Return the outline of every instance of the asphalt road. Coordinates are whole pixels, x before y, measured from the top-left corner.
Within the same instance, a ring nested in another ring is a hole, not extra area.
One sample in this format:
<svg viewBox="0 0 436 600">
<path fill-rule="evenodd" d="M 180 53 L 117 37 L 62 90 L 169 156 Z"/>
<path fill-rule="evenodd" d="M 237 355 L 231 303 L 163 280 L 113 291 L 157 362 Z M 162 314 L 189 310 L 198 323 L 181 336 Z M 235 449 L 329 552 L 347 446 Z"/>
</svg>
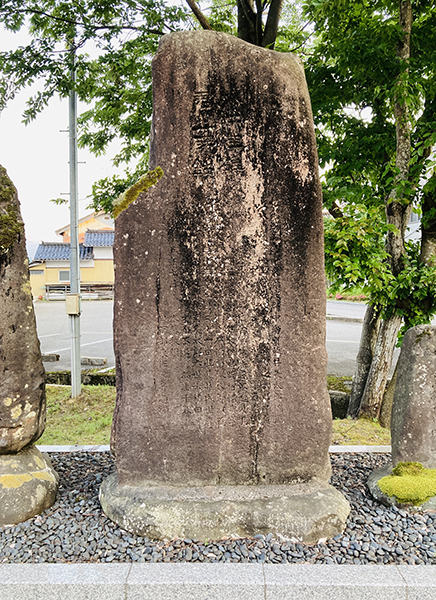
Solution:
<svg viewBox="0 0 436 600">
<path fill-rule="evenodd" d="M 69 370 L 71 365 L 70 356 L 70 341 L 69 318 L 65 313 L 65 302 L 35 302 L 35 308 L 37 323 L 37 327 L 43 353 L 55 353 L 60 355 L 60 362 L 45 362 L 46 371 Z M 112 338 L 112 325 L 113 301 L 105 300 L 101 301 L 82 301 L 81 330 L 81 356 L 103 358 L 107 359 L 107 367 L 113 367 L 115 363 Z M 360 337 L 361 329 L 361 323 L 337 320 L 327 320 L 327 333 L 328 371 L 331 374 L 353 375 Z M 332 315 L 337 319 L 342 317 L 346 319 L 362 319 L 365 311 L 365 305 L 355 303 L 332 301 L 327 302 L 327 314 Z"/>
<path fill-rule="evenodd" d="M 42 353 L 54 353 L 60 355 L 60 362 L 44 362 L 47 371 L 71 370 L 71 350 L 69 318 L 66 313 L 65 302 L 61 301 L 52 301 L 50 302 L 38 302 L 34 303 L 35 309 L 38 335 L 40 340 Z M 113 337 L 112 326 L 113 300 L 102 300 L 100 301 L 82 301 L 82 312 L 80 320 L 81 342 L 81 357 L 88 357 L 107 358 L 107 365 L 102 368 L 115 366 L 113 347 Z M 89 370 L 89 366 L 83 368 Z"/>
</svg>

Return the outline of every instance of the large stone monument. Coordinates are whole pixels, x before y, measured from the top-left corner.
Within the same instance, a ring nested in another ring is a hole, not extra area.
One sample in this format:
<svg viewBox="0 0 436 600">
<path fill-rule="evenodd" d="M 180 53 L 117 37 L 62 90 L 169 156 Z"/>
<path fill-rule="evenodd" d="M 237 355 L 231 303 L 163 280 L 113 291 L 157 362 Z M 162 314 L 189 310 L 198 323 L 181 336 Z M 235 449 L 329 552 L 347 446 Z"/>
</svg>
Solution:
<svg viewBox="0 0 436 600">
<path fill-rule="evenodd" d="M 376 470 L 371 474 L 368 485 L 374 497 L 385 504 L 400 504 L 395 497 L 389 497 L 380 490 L 378 483 L 382 478 L 391 475 L 394 467 L 401 463 L 420 463 L 425 469 L 436 469 L 436 326 L 422 325 L 409 329 L 404 336 L 397 371 L 397 377 L 392 408 L 391 425 L 392 464 Z M 433 499 L 427 507 L 436 508 L 436 499 Z"/>
<path fill-rule="evenodd" d="M 184 32 L 165 36 L 153 61 L 153 89 L 154 107 L 150 164 L 163 168 L 164 175 L 157 185 L 118 216 L 114 251 L 116 268 L 114 326 L 117 373 L 117 399 L 111 442 L 118 472 L 103 482 L 100 497 L 105 513 L 125 529 L 154 537 L 186 536 L 211 539 L 227 535 L 248 535 L 269 531 L 310 541 L 337 534 L 343 527 L 350 508 L 344 498 L 327 483 L 330 475 L 329 448 L 331 432 L 331 411 L 326 385 L 325 312 L 322 205 L 312 115 L 303 69 L 297 57 L 262 49 L 220 32 Z"/>
<path fill-rule="evenodd" d="M 17 192 L 4 168 L 0 165 L 0 379 L 0 525 L 17 523 L 38 514 L 53 504 L 56 495 L 58 476 L 53 470 L 48 456 L 40 453 L 32 444 L 42 435 L 45 424 L 45 378 L 37 332 L 30 285 L 24 232 Z"/>
</svg>

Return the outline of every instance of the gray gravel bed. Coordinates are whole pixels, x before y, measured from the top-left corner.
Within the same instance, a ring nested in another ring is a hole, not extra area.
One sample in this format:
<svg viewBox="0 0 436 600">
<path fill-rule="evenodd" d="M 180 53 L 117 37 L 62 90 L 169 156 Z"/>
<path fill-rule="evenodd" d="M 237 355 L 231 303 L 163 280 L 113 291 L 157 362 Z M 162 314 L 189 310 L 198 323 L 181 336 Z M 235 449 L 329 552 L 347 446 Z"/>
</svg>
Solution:
<svg viewBox="0 0 436 600">
<path fill-rule="evenodd" d="M 98 500 L 98 493 L 101 480 L 114 470 L 114 463 L 109 453 L 84 452 L 67 454 L 51 453 L 51 460 L 60 477 L 60 486 L 56 503 L 42 515 L 15 526 L 0 528 L 0 563 L 77 562 L 228 562 L 346 564 L 436 564 L 436 512 L 413 513 L 395 508 L 387 508 L 372 500 L 366 488 L 366 481 L 371 471 L 389 462 L 391 455 L 353 454 L 332 454 L 332 484 L 345 494 L 352 508 L 345 532 L 330 540 L 310 546 L 299 543 L 295 540 L 277 539 L 271 534 L 254 536 L 248 539 L 231 539 L 203 542 L 192 539 L 155 541 L 125 532 L 104 516 Z"/>
</svg>

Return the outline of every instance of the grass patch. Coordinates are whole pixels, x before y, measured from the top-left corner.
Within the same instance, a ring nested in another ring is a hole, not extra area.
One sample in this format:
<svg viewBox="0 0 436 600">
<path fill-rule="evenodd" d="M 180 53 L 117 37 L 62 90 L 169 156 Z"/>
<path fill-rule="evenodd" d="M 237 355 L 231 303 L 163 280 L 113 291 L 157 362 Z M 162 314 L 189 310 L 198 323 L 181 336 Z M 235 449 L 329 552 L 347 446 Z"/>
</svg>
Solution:
<svg viewBox="0 0 436 600">
<path fill-rule="evenodd" d="M 112 386 L 82 386 L 82 394 L 74 400 L 70 396 L 71 390 L 69 386 L 47 385 L 47 420 L 45 432 L 37 443 L 43 445 L 86 445 L 109 444 L 112 419 L 115 403 L 116 389 Z M 333 444 L 346 445 L 390 445 L 390 434 L 389 430 L 382 428 L 379 423 L 364 419 L 355 420 L 349 419 L 335 419 L 333 423 Z M 344 380 L 349 378 L 335 377 L 336 384 L 334 389 L 339 389 Z"/>
<path fill-rule="evenodd" d="M 333 433 L 332 444 L 343 445 L 391 445 L 390 430 L 384 428 L 376 421 L 365 419 L 360 419 L 354 420 L 350 418 L 344 419 L 335 419 L 333 422 Z"/>
<path fill-rule="evenodd" d="M 47 418 L 45 432 L 37 443 L 43 445 L 80 445 L 109 444 L 112 419 L 115 403 L 116 389 L 112 386 L 82 386 L 82 392 L 78 398 L 71 399 L 71 390 L 69 386 L 47 385 Z"/>
</svg>

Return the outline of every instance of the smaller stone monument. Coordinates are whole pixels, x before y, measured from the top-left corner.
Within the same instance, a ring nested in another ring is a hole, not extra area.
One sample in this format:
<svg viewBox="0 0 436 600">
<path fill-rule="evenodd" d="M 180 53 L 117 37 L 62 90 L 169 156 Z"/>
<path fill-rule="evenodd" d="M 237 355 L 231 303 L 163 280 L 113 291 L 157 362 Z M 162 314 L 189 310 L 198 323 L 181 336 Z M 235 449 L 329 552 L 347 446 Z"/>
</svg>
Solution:
<svg viewBox="0 0 436 600">
<path fill-rule="evenodd" d="M 397 381 L 394 394 L 391 422 L 392 452 L 392 465 L 375 470 L 368 479 L 368 486 L 375 499 L 387 505 L 400 504 L 395 497 L 389 497 L 381 491 L 378 482 L 384 477 L 391 475 L 393 469 L 400 463 L 419 463 L 426 469 L 436 469 L 436 327 L 428 325 L 421 325 L 408 330 L 404 337 L 399 359 Z M 434 498 L 423 506 L 436 505 Z"/>
<path fill-rule="evenodd" d="M 32 445 L 43 433 L 45 422 L 45 380 L 31 293 L 24 230 L 17 192 L 5 169 L 0 164 L 0 387 L 0 526 L 19 523 L 40 513 L 53 504 L 56 496 L 58 477 L 52 467 L 48 456 L 40 452 Z"/>
</svg>

